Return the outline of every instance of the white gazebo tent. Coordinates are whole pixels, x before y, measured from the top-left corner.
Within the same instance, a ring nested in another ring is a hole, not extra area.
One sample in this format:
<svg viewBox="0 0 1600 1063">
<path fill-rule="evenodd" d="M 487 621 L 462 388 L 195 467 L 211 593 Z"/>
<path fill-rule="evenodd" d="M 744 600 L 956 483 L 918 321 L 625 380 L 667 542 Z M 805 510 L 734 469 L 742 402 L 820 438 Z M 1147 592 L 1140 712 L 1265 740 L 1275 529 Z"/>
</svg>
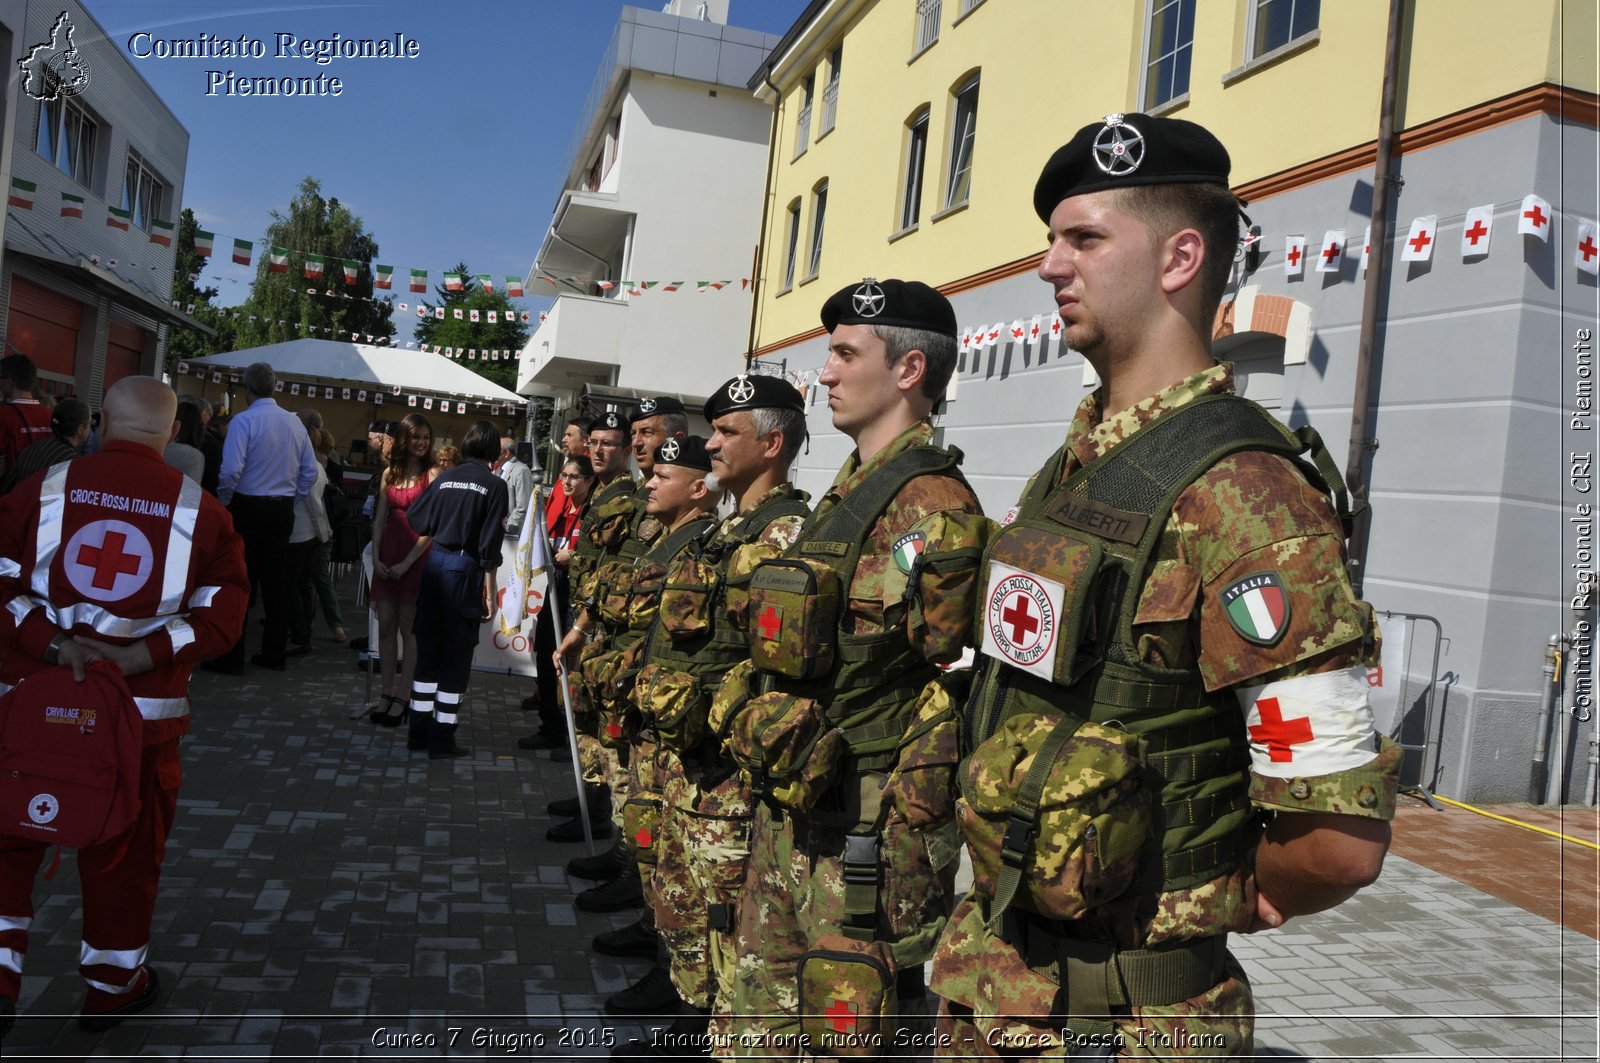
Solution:
<svg viewBox="0 0 1600 1063">
<path fill-rule="evenodd" d="M 244 367 L 257 362 L 268 362 L 277 373 L 280 389 L 275 399 L 291 412 L 307 406 L 317 408 L 343 455 L 358 441 L 364 446 L 367 427 L 372 420 L 399 420 L 412 411 L 429 419 L 436 441 L 459 440 L 470 422 L 484 418 L 508 430 L 523 416 L 526 399 L 445 356 L 417 350 L 329 340 L 304 338 L 185 361 L 177 366 L 176 390 L 223 402 L 231 413 L 243 408 L 244 394 L 238 378 Z"/>
</svg>

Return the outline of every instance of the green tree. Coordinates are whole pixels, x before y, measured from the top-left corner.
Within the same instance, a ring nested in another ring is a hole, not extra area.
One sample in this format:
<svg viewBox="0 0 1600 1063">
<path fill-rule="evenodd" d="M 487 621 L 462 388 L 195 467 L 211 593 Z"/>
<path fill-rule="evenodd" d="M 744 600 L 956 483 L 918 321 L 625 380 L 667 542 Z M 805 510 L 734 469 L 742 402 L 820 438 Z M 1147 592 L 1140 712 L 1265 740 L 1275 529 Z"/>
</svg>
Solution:
<svg viewBox="0 0 1600 1063">
<path fill-rule="evenodd" d="M 316 178 L 304 178 L 286 216 L 274 211 L 259 250 L 256 279 L 235 326 L 237 348 L 252 347 L 306 337 L 349 341 L 353 332 L 363 341 L 387 346 L 395 331 L 391 318 L 392 305 L 387 299 L 373 300 L 372 264 L 379 250 L 377 240 L 365 231 L 362 222 L 335 198 L 324 198 Z M 324 276 L 319 280 L 308 279 L 304 273 L 308 253 L 324 256 Z M 288 250 L 288 272 L 271 272 L 270 249 L 274 245 Z M 343 268 L 345 259 L 360 263 L 355 284 L 346 284 Z"/>
<path fill-rule="evenodd" d="M 219 293 L 215 287 L 199 287 L 199 279 L 206 260 L 195 249 L 196 220 L 191 209 L 183 208 L 178 225 L 172 292 L 171 298 L 179 304 L 179 308 L 216 331 L 216 337 L 175 325 L 169 329 L 166 368 L 170 371 L 178 361 L 197 358 L 234 349 L 234 323 L 224 309 L 216 306 L 212 301 Z"/>
<path fill-rule="evenodd" d="M 485 292 L 463 261 L 447 272 L 459 274 L 463 280 L 462 288 L 454 292 L 443 286 L 435 288 L 436 302 L 422 304 L 426 314 L 417 323 L 416 338 L 421 345 L 447 347 L 479 352 L 477 359 L 463 353 L 457 360 L 480 375 L 510 390 L 515 390 L 518 359 L 530 332 L 521 319 L 521 312 L 498 286 L 493 292 Z M 497 351 L 510 352 L 497 361 L 485 353 Z M 434 316 L 436 307 L 445 310 L 443 319 Z M 478 310 L 479 321 L 471 321 L 471 313 Z M 489 312 L 495 313 L 496 323 L 489 323 Z M 457 309 L 462 312 L 459 321 L 455 315 Z"/>
</svg>

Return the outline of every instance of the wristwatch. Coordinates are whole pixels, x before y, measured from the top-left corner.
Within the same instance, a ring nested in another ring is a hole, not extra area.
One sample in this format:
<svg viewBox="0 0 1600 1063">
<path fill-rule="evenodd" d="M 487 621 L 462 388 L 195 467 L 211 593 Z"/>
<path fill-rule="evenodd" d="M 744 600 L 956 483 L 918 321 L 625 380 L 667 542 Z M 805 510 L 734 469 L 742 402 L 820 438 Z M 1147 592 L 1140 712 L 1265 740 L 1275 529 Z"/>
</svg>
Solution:
<svg viewBox="0 0 1600 1063">
<path fill-rule="evenodd" d="M 46 664 L 55 665 L 59 663 L 61 647 L 71 638 L 66 632 L 61 632 L 52 639 L 43 652 L 42 658 Z"/>
</svg>

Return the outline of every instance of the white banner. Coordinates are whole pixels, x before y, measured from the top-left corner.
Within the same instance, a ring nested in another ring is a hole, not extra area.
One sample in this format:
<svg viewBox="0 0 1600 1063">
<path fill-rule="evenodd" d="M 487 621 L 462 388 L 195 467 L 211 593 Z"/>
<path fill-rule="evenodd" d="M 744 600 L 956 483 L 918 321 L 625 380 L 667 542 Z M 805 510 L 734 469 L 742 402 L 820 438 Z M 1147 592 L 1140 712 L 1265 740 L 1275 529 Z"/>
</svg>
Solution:
<svg viewBox="0 0 1600 1063">
<path fill-rule="evenodd" d="M 1366 670 L 1370 700 L 1374 715 L 1374 726 L 1378 733 L 1393 737 L 1397 735 L 1406 706 L 1399 701 L 1406 685 L 1407 641 L 1410 624 L 1406 618 L 1397 616 L 1377 619 L 1382 641 L 1380 664 Z"/>
</svg>

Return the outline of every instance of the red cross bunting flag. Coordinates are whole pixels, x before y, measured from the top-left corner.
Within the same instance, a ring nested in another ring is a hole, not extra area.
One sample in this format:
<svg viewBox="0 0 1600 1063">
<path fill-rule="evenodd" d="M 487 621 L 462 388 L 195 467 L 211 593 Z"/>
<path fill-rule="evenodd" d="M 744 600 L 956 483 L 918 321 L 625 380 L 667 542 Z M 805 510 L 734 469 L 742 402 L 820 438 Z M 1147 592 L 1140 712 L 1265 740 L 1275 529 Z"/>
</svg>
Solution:
<svg viewBox="0 0 1600 1063">
<path fill-rule="evenodd" d="M 1059 338 L 1063 330 L 1064 326 L 1062 321 L 1058 313 L 1052 313 L 1049 324 L 1049 330 L 1053 338 Z"/>
<path fill-rule="evenodd" d="M 1318 250 L 1316 272 L 1338 272 L 1341 267 L 1346 234 L 1344 229 L 1327 230 Z"/>
<path fill-rule="evenodd" d="M 1356 667 L 1338 671 L 1301 676 L 1253 687 L 1240 687 L 1236 692 L 1246 716 L 1253 770 L 1259 774 L 1279 778 L 1309 777 L 1357 768 L 1370 762 L 1376 753 L 1373 716 L 1365 667 Z"/>
<path fill-rule="evenodd" d="M 1362 242 L 1362 250 L 1359 262 L 1359 272 L 1364 277 L 1367 271 L 1370 257 L 1371 245 L 1371 228 L 1370 224 L 1365 227 Z"/>
<path fill-rule="evenodd" d="M 1027 331 L 1020 319 L 1015 319 L 1008 328 L 1009 341 L 1020 345 L 1026 341 Z"/>
<path fill-rule="evenodd" d="M 1048 681 L 1053 679 L 1057 657 L 1056 648 L 1064 606 L 1064 587 L 1061 583 L 991 560 L 989 580 L 984 599 L 985 621 L 981 645 L 982 652 Z"/>
<path fill-rule="evenodd" d="M 1541 240 L 1548 241 L 1551 226 L 1552 214 L 1549 203 L 1538 195 L 1529 193 L 1523 200 L 1518 218 L 1518 234 L 1536 236 Z"/>
<path fill-rule="evenodd" d="M 1414 218 L 1401 255 L 1401 261 L 1431 261 L 1437 229 L 1437 215 L 1428 215 Z"/>
<path fill-rule="evenodd" d="M 1303 276 L 1305 267 L 1305 251 L 1306 239 L 1304 235 L 1290 235 L 1285 238 L 1285 245 L 1284 266 L 1286 275 L 1296 277 Z"/>
<path fill-rule="evenodd" d="M 1042 323 L 1042 315 L 1035 315 L 1031 321 L 1028 335 L 1030 344 L 1036 344 L 1040 341 L 1043 332 Z"/>
<path fill-rule="evenodd" d="M 1468 209 L 1465 216 L 1461 243 L 1461 254 L 1463 259 L 1479 258 L 1487 255 L 1489 251 L 1495 205 L 1489 204 Z"/>
<path fill-rule="evenodd" d="M 971 348 L 972 334 L 972 329 L 969 327 L 963 330 L 960 340 L 959 349 L 960 352 L 966 352 Z"/>
<path fill-rule="evenodd" d="M 1577 241 L 1574 252 L 1574 263 L 1578 269 L 1591 275 L 1600 275 L 1600 244 L 1597 244 L 1597 226 L 1595 221 L 1584 220 L 1579 223 L 1577 233 Z"/>
</svg>

